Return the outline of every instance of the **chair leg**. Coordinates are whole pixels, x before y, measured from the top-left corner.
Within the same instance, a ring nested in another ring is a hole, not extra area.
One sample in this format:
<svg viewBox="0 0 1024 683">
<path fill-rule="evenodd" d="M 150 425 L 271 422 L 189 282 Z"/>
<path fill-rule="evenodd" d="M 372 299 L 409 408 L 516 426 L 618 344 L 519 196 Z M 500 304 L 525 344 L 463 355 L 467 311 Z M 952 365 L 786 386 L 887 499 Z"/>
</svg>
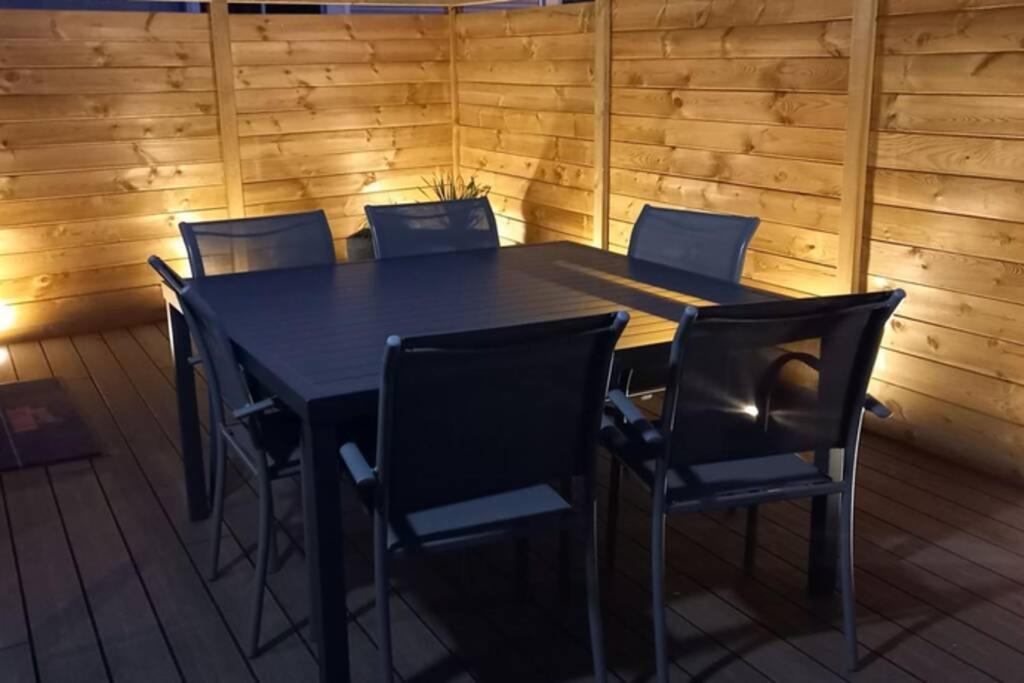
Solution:
<svg viewBox="0 0 1024 683">
<path fill-rule="evenodd" d="M 850 492 L 843 495 L 842 506 L 840 516 L 840 571 L 844 632 L 846 667 L 851 673 L 857 670 L 858 664 L 858 653 L 857 644 L 855 588 L 854 582 L 853 535 L 853 494 Z"/>
<path fill-rule="evenodd" d="M 277 540 L 274 507 L 271 482 L 271 490 L 268 499 L 268 517 L 269 521 L 268 528 L 268 540 L 269 556 L 268 571 L 271 575 L 278 571 L 280 564 L 280 557 Z"/>
<path fill-rule="evenodd" d="M 214 473 L 212 488 L 213 496 L 211 527 L 212 534 L 209 579 L 211 581 L 215 580 L 219 573 L 219 558 L 223 521 L 226 456 L 224 452 L 222 437 L 218 428 L 214 423 L 211 427 L 214 435 L 211 439 L 211 463 Z"/>
<path fill-rule="evenodd" d="M 248 649 L 249 657 L 255 657 L 259 651 L 260 631 L 268 567 L 270 544 L 270 535 L 272 531 L 271 518 L 272 514 L 270 480 L 266 477 L 261 475 L 259 483 L 259 532 L 257 552 L 257 559 L 253 590 L 253 600 Z"/>
<path fill-rule="evenodd" d="M 656 514 L 652 519 L 651 561 L 652 565 L 652 613 L 653 617 L 657 676 L 658 683 L 668 683 L 668 639 L 665 607 L 664 588 L 665 577 L 664 573 L 665 561 L 664 539 L 665 531 L 665 514 Z"/>
<path fill-rule="evenodd" d="M 607 679 L 607 669 L 604 644 L 599 578 L 599 569 L 596 548 L 597 525 L 596 520 L 596 506 L 592 504 L 588 516 L 584 551 L 585 555 L 588 616 L 595 681 L 599 683 L 605 683 Z"/>
<path fill-rule="evenodd" d="M 620 497 L 620 487 L 622 472 L 621 462 L 613 456 L 611 460 L 611 465 L 607 511 L 606 530 L 606 561 L 608 568 L 614 569 L 617 545 L 617 537 Z"/>
<path fill-rule="evenodd" d="M 754 572 L 756 561 L 756 554 L 758 542 L 759 510 L 758 505 L 753 505 L 746 508 L 747 520 L 745 538 L 744 561 L 744 571 L 749 574 Z"/>
<path fill-rule="evenodd" d="M 559 537 L 559 561 L 558 583 L 561 596 L 564 600 L 568 600 L 571 588 L 571 546 L 572 542 L 571 533 L 567 531 L 561 531 Z M 567 477 L 560 482 L 561 495 L 571 503 L 573 495 L 573 483 L 571 478 Z"/>
<path fill-rule="evenodd" d="M 375 560 L 374 564 L 377 622 L 377 641 L 379 661 L 379 682 L 384 683 L 393 683 L 393 672 L 389 597 L 390 559 L 386 546 L 386 529 L 377 528 L 375 532 Z M 383 524 L 378 519 L 375 524 L 379 527 Z"/>
</svg>

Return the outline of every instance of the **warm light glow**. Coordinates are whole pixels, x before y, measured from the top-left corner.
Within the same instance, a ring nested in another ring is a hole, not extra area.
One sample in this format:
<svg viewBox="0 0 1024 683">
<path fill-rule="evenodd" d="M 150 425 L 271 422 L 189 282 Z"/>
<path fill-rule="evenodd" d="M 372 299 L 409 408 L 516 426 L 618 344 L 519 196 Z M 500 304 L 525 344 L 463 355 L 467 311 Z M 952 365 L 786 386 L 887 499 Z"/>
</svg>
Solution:
<svg viewBox="0 0 1024 683">
<path fill-rule="evenodd" d="M 9 360 L 9 353 L 6 348 L 0 347 L 0 365 L 6 364 Z"/>
<path fill-rule="evenodd" d="M 752 404 L 748 404 L 742 408 L 742 412 L 754 418 L 758 417 L 759 413 L 757 406 Z"/>
<path fill-rule="evenodd" d="M 15 309 L 8 304 L 0 302 L 0 331 L 7 330 L 14 326 L 15 318 Z"/>
</svg>

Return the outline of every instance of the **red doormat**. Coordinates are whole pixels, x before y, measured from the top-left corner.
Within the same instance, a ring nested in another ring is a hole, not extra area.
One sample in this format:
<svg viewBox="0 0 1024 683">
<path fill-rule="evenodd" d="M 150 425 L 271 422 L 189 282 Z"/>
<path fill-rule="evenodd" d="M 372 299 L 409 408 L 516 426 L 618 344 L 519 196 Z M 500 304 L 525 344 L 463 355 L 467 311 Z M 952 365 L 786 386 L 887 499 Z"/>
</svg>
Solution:
<svg viewBox="0 0 1024 683">
<path fill-rule="evenodd" d="M 0 384 L 0 420 L 3 432 L 0 436 L 0 472 L 88 457 L 99 454 L 92 434 L 78 413 L 61 383 L 54 379 Z"/>
</svg>

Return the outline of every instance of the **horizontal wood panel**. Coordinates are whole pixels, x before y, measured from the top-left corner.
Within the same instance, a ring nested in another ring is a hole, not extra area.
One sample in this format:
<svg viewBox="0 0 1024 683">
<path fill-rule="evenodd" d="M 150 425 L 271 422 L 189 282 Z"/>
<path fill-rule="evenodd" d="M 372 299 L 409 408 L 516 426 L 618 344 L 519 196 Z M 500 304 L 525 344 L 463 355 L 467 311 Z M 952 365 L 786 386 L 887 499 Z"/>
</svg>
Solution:
<svg viewBox="0 0 1024 683">
<path fill-rule="evenodd" d="M 920 210 L 878 205 L 870 208 L 869 216 L 872 239 L 906 245 L 921 247 L 962 254 L 1024 263 L 1024 222 L 1008 222 Z"/>
<path fill-rule="evenodd" d="M 210 115 L 216 112 L 215 98 L 212 92 L 169 93 L 86 95 L 56 95 L 0 96 L 0 121 L 29 121 L 71 119 L 88 119 L 86 120 L 163 116 Z"/>
<path fill-rule="evenodd" d="M 542 182 L 588 190 L 592 188 L 594 183 L 594 173 L 592 167 L 540 159 L 494 151 L 481 150 L 463 146 L 461 153 L 462 163 L 481 170 L 487 170 L 507 175 L 512 175 Z"/>
<path fill-rule="evenodd" d="M 312 111 L 350 107 L 363 107 L 375 105 L 407 105 L 449 103 L 450 99 L 447 83 L 400 83 L 388 84 L 352 85 L 340 87 L 303 87 L 239 90 L 236 95 L 236 105 L 240 113 L 250 113 L 284 111 Z"/>
<path fill-rule="evenodd" d="M 870 195 L 875 203 L 1011 221 L 1019 219 L 1024 211 L 1024 182 L 876 169 L 870 173 Z"/>
<path fill-rule="evenodd" d="M 903 442 L 954 458 L 966 467 L 987 469 L 1010 475 L 1018 479 L 1021 475 L 1019 455 L 1024 447 L 1024 428 L 1009 422 L 932 397 L 884 382 L 876 380 L 870 386 L 871 393 L 893 410 L 893 418 L 883 421 L 872 421 L 871 429 Z"/>
<path fill-rule="evenodd" d="M 816 94 L 765 92 L 722 92 L 670 89 L 651 89 L 616 87 L 612 92 L 612 114 L 627 114 L 687 120 L 728 121 L 777 124 L 840 129 L 845 127 L 846 95 L 824 93 Z"/>
<path fill-rule="evenodd" d="M 872 291 L 898 287 L 903 289 L 908 293 L 899 310 L 901 316 L 932 323 L 976 334 L 1005 340 L 1024 345 L 1024 305 L 996 300 L 907 281 L 897 280 L 892 276 L 869 275 L 867 284 Z"/>
<path fill-rule="evenodd" d="M 592 215 L 563 209 L 531 201 L 505 195 L 492 191 L 489 195 L 489 199 L 496 214 L 509 217 L 527 226 L 540 226 L 549 230 L 583 239 L 589 239 L 593 230 Z"/>
<path fill-rule="evenodd" d="M 180 42 L 127 42 L 120 40 L 102 41 L 0 40 L 0 67 L 6 68 L 19 67 L 174 67 L 207 66 L 212 64 L 209 44 Z"/>
<path fill-rule="evenodd" d="M 896 317 L 890 320 L 883 343 L 886 348 L 934 361 L 994 378 L 1024 385 L 1024 345 L 989 337 L 982 337 L 954 329 L 901 317 Z"/>
<path fill-rule="evenodd" d="M 211 91 L 213 87 L 213 71 L 208 67 L 160 68 L 120 68 L 110 67 L 99 69 L 86 68 L 74 69 L 0 69 L 0 94 L 28 95 L 152 93 L 202 91 Z"/>
<path fill-rule="evenodd" d="M 1024 97 L 1003 97 L 940 95 L 890 94 L 879 97 L 877 128 L 891 130 L 958 134 L 966 132 L 982 136 L 1024 138 Z"/>
<path fill-rule="evenodd" d="M 408 62 L 443 61 L 448 59 L 448 40 L 419 38 L 411 40 L 304 40 L 282 41 L 233 41 L 232 46 L 233 63 L 237 66 L 270 65 L 300 65 L 334 63 Z"/>
<path fill-rule="evenodd" d="M 14 341 L 73 334 L 111 328 L 120 325 L 145 323 L 159 320 L 164 311 L 164 303 L 160 288 L 155 285 L 142 288 L 18 304 L 11 307 L 14 321 L 12 328 L 5 333 L 5 340 Z"/>
<path fill-rule="evenodd" d="M 879 24 L 879 41 L 884 52 L 894 54 L 1014 52 L 1024 51 L 1024 6 L 1010 7 L 973 12 L 939 11 L 944 7 L 932 1 L 928 13 L 886 17 Z M 948 7 L 944 9 L 955 10 L 961 7 Z"/>
<path fill-rule="evenodd" d="M 965 255 L 873 241 L 870 246 L 868 264 L 868 270 L 872 275 L 917 283 L 1015 303 L 1024 302 L 1024 269 L 1019 264 L 980 258 Z"/>
<path fill-rule="evenodd" d="M 816 58 L 794 59 L 783 58 L 779 59 L 714 59 L 630 60 L 613 62 L 612 71 L 613 84 L 630 87 L 681 88 L 688 89 L 793 91 L 846 92 L 848 76 L 847 60 L 836 58 Z"/>
<path fill-rule="evenodd" d="M 99 245 L 136 240 L 179 235 L 179 223 L 183 221 L 204 221 L 225 218 L 227 214 L 222 210 L 210 210 L 158 215 L 79 221 L 66 221 L 50 224 L 0 229 L 0 254 L 24 254 L 52 249 L 56 245 L 63 247 L 78 247 L 90 245 Z"/>
<path fill-rule="evenodd" d="M 233 41 L 302 41 L 335 40 L 343 36 L 351 40 L 366 41 L 395 39 L 402 40 L 417 40 L 423 38 L 440 40 L 448 38 L 448 22 L 445 16 L 408 14 L 404 15 L 321 15 L 314 18 L 301 15 L 247 15 L 238 14 L 230 16 L 230 33 Z"/>
<path fill-rule="evenodd" d="M 746 2 L 738 3 L 731 0 L 614 0 L 612 7 L 613 16 L 612 21 L 613 30 L 621 31 L 651 28 L 687 28 L 768 25 L 850 19 L 853 0 L 789 0 L 785 2 Z"/>
<path fill-rule="evenodd" d="M 23 10 L 0 10 L 0 39 L 111 40 L 140 42 L 171 41 L 209 43 L 209 22 L 205 15 L 166 12 L 156 13 L 132 12 L 76 11 L 27 12 Z"/>
<path fill-rule="evenodd" d="M 682 208 L 740 215 L 760 216 L 762 220 L 835 232 L 838 224 L 839 202 L 834 199 L 789 193 L 704 180 L 674 177 L 642 172 L 613 169 L 611 173 L 611 216 L 634 223 L 645 200 L 651 200 Z"/>
<path fill-rule="evenodd" d="M 501 61 L 560 60 L 590 60 L 594 52 L 594 38 L 592 33 L 575 33 L 562 35 L 528 35 L 458 40 L 458 60 L 468 62 L 481 61 L 486 62 Z"/>
<path fill-rule="evenodd" d="M 1018 180 L 1024 180 L 1024 140 L 1017 140 L 880 132 L 873 139 L 871 164 L 885 168 Z"/>
<path fill-rule="evenodd" d="M 457 62 L 457 76 L 460 81 L 503 84 L 577 86 L 590 84 L 593 79 L 593 65 L 591 61 L 528 61 L 524 62 L 508 61 L 487 61 Z"/>
<path fill-rule="evenodd" d="M 435 171 L 437 167 L 375 171 L 316 177 L 287 179 L 244 184 L 245 200 L 247 204 L 256 204 L 352 195 L 363 193 L 415 190 L 425 185 L 424 178 Z"/>
<path fill-rule="evenodd" d="M 179 236 L 175 235 L 97 245 L 93 244 L 40 251 L 27 258 L 22 254 L 0 255 L 0 266 L 5 274 L 5 282 L 9 281 L 10 287 L 4 294 L 2 298 L 16 298 L 10 292 L 26 285 L 14 281 L 27 280 L 35 276 L 42 276 L 33 287 L 45 288 L 61 275 L 78 271 L 88 271 L 119 266 L 144 264 L 149 255 L 155 254 L 179 260 L 186 258 L 185 246 Z M 146 283 L 157 280 L 146 279 Z"/>
<path fill-rule="evenodd" d="M 213 116 L 168 116 L 164 117 L 143 117 L 128 119 L 94 119 L 59 121 L 28 121 L 17 123 L 0 123 L 0 149 L 11 151 L 43 145 L 60 145 L 80 143 L 100 143 L 133 140 L 159 139 L 165 142 L 169 139 L 209 138 L 218 136 L 217 119 Z"/>
<path fill-rule="evenodd" d="M 723 151 L 757 155 L 774 156 L 834 162 L 842 162 L 845 132 L 827 129 L 801 128 L 792 126 L 734 123 L 617 115 L 612 117 L 611 128 L 612 139 L 616 141 Z"/>
<path fill-rule="evenodd" d="M 58 169 L 80 169 L 117 166 L 159 165 L 203 161 L 220 161 L 220 146 L 217 138 L 200 138 L 181 140 L 143 140 L 127 142 L 53 145 L 15 149 L 0 148 L 0 174 L 11 174 Z M 0 179 L 0 197 L 4 197 L 3 182 Z"/>
<path fill-rule="evenodd" d="M 451 128 L 447 123 L 423 126 L 355 129 L 339 131 L 284 134 L 245 138 L 240 141 L 242 160 L 272 159 L 283 156 L 317 156 L 362 151 L 382 150 L 411 147 L 417 145 L 437 145 L 451 142 L 452 134 Z"/>
<path fill-rule="evenodd" d="M 879 58 L 880 87 L 882 92 L 890 93 L 941 94 L 1024 95 L 1024 84 L 1019 76 L 1024 65 L 1024 53 L 998 53 L 986 52 L 981 54 L 927 55 L 903 56 L 889 55 Z"/>
<path fill-rule="evenodd" d="M 402 127 L 448 123 L 450 119 L 450 107 L 442 104 L 425 105 L 404 105 L 369 107 L 359 107 L 313 111 L 244 114 L 239 116 L 239 130 L 242 137 L 273 135 L 283 133 L 300 133 L 322 131 L 364 129 L 376 127 Z"/>
<path fill-rule="evenodd" d="M 612 36 L 612 59 L 750 58 L 755 57 L 829 57 L 849 55 L 850 21 L 833 21 L 751 26 L 723 26 L 707 28 L 618 32 Z"/>
<path fill-rule="evenodd" d="M 484 128 L 479 128 L 462 125 L 460 129 L 460 139 L 465 146 L 483 150 L 507 153 L 554 161 L 559 161 L 582 165 L 593 165 L 593 142 L 586 140 L 525 133 L 516 133 Z"/>
<path fill-rule="evenodd" d="M 517 36 L 574 34 L 592 32 L 592 7 L 587 4 L 573 6 L 564 5 L 542 8 L 494 12 L 462 13 L 457 18 L 457 33 L 460 38 L 489 38 L 507 36 Z"/>
<path fill-rule="evenodd" d="M 282 156 L 277 158 L 246 160 L 242 164 L 243 180 L 247 182 L 283 179 L 295 179 L 358 172 L 370 172 L 394 169 L 428 167 L 450 164 L 452 151 L 449 144 L 429 147 L 419 147 L 385 148 L 381 150 L 317 156 Z"/>
<path fill-rule="evenodd" d="M 482 128 L 487 128 L 503 132 L 540 134 L 568 138 L 593 139 L 593 115 L 564 112 L 532 112 L 464 104 L 459 106 L 459 120 L 460 124 Z"/>
<path fill-rule="evenodd" d="M 15 176 L 0 176 L 0 200 L 9 200 L 98 195 L 176 188 L 190 188 L 223 184 L 223 165 L 219 162 L 208 163 L 152 166 L 107 170 L 94 170 L 35 174 Z"/>
<path fill-rule="evenodd" d="M 420 82 L 448 82 L 448 67 L 446 63 L 432 62 L 375 62 L 352 64 L 324 64 L 277 66 L 246 66 L 235 68 L 235 87 L 241 90 L 253 88 L 323 87 L 381 83 L 390 84 L 402 84 Z"/>
<path fill-rule="evenodd" d="M 588 86 L 566 86 L 522 85 L 468 82 L 460 82 L 459 87 L 459 101 L 464 104 L 479 105 L 493 107 L 535 110 L 588 113 L 592 112 L 594 105 L 592 88 Z"/>
<path fill-rule="evenodd" d="M 206 188 L 178 189 L 44 200 L 12 201 L 0 202 L 0 225 L 11 226 L 60 222 L 72 217 L 79 220 L 86 220 L 136 215 L 140 216 L 222 208 L 227 205 L 223 186 Z"/>
<path fill-rule="evenodd" d="M 369 204 L 388 204 L 417 202 L 423 199 L 423 193 L 419 189 L 393 192 L 366 193 L 342 197 L 318 198 L 263 204 L 246 205 L 247 215 L 257 216 L 282 214 L 323 209 L 331 221 L 339 217 L 364 216 L 364 207 Z"/>
<path fill-rule="evenodd" d="M 932 396 L 941 397 L 947 402 L 1016 424 L 1024 424 L 1024 387 L 920 358 L 883 349 L 876 363 L 874 377 L 879 380 Z"/>
<path fill-rule="evenodd" d="M 474 174 L 479 182 L 490 186 L 496 193 L 555 208 L 586 214 L 591 212 L 593 204 L 593 193 L 588 190 L 583 190 L 484 170 L 476 169 Z"/>
<path fill-rule="evenodd" d="M 788 159 L 772 158 L 688 148 L 618 142 L 611 144 L 611 165 L 615 168 L 629 169 L 712 180 L 824 196 L 839 197 L 843 169 L 838 165 Z"/>
</svg>

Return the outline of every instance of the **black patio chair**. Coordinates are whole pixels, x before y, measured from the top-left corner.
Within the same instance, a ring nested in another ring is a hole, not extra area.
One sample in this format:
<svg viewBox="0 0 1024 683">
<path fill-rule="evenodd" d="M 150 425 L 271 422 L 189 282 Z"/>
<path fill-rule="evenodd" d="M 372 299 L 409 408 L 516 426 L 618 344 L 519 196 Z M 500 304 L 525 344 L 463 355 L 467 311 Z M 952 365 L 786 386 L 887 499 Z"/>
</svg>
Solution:
<svg viewBox="0 0 1024 683">
<path fill-rule="evenodd" d="M 748 245 L 759 224 L 759 218 L 708 213 L 656 207 L 646 204 L 632 229 L 628 251 L 629 258 L 732 282 L 739 282 Z M 667 348 L 663 360 L 656 351 L 647 354 L 647 358 L 631 367 L 617 367 L 614 374 L 616 383 L 630 397 L 663 392 L 666 384 Z"/>
<path fill-rule="evenodd" d="M 318 265 L 330 265 L 336 262 L 333 240 L 328 221 L 322 210 L 302 213 L 230 219 L 204 222 L 180 222 L 179 228 L 184 240 L 193 277 L 201 277 L 222 274 Z"/>
<path fill-rule="evenodd" d="M 169 287 L 176 293 L 206 373 L 211 403 L 211 461 L 214 465 L 210 580 L 216 579 L 219 571 L 219 551 L 223 522 L 226 444 L 245 468 L 255 475 L 258 489 L 259 521 L 258 542 L 249 636 L 246 646 L 249 657 L 258 655 L 263 601 L 273 545 L 274 512 L 271 482 L 299 474 L 298 448 L 301 437 L 301 420 L 279 406 L 273 397 L 260 397 L 240 367 L 231 342 L 206 304 L 188 284 L 160 258 L 151 255 L 149 262 Z"/>
<path fill-rule="evenodd" d="M 373 514 L 376 597 L 381 681 L 391 681 L 392 662 L 388 589 L 392 557 L 399 554 L 444 550 L 515 537 L 521 539 L 547 528 L 583 534 L 593 664 L 597 681 L 606 680 L 595 546 L 595 459 L 613 349 L 629 318 L 625 312 L 509 328 L 410 338 L 389 337 L 386 347 L 380 397 L 376 468 L 370 466 L 355 441 L 343 445 L 340 455 Z M 582 478 L 581 497 L 563 496 L 550 483 L 573 477 Z"/>
<path fill-rule="evenodd" d="M 499 247 L 499 240 L 495 218 L 489 202 L 485 197 L 461 200 L 393 205 L 366 206 L 365 211 L 373 234 L 375 254 L 379 259 Z"/>
<path fill-rule="evenodd" d="M 614 454 L 609 500 L 618 498 L 619 470 L 623 465 L 652 493 L 652 585 L 658 681 L 667 682 L 668 656 L 664 598 L 665 517 L 672 513 L 741 507 L 748 508 L 746 567 L 753 570 L 758 504 L 791 499 L 837 495 L 841 497 L 838 536 L 846 663 L 852 669 L 857 665 L 852 543 L 854 478 L 863 411 L 867 409 L 885 418 L 889 412 L 866 393 L 885 324 L 905 294 L 897 291 L 706 308 L 686 308 L 672 344 L 667 389 L 661 420 L 650 423 L 620 389 L 609 393 L 615 420 L 606 419 L 602 442 Z M 617 523 L 617 505 L 609 505 L 609 539 Z M 813 462 L 797 454 L 814 453 Z"/>
</svg>

